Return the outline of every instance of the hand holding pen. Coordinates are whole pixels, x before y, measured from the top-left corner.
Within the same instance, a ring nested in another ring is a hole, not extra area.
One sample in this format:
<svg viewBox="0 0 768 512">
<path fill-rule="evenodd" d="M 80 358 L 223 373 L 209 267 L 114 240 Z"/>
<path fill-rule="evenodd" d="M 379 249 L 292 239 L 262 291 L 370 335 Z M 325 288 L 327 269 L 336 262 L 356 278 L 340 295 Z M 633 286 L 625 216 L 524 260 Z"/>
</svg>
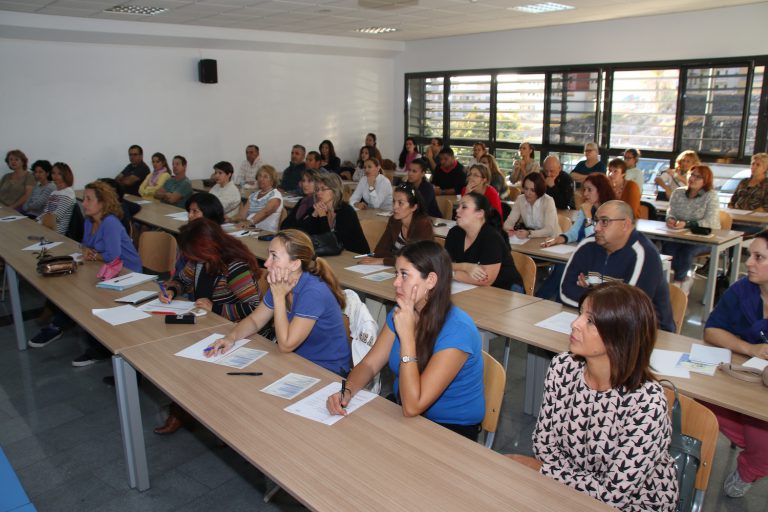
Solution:
<svg viewBox="0 0 768 512">
<path fill-rule="evenodd" d="M 326 406 L 329 412 L 334 415 L 346 415 L 347 412 L 346 408 L 352 397 L 352 392 L 346 385 L 347 380 L 342 380 L 341 387 L 341 391 L 328 396 L 326 403 Z"/>
<path fill-rule="evenodd" d="M 203 350 L 203 355 L 207 358 L 223 354 L 229 351 L 234 345 L 234 341 L 230 341 L 225 338 L 221 338 L 210 345 Z"/>
<path fill-rule="evenodd" d="M 173 294 L 169 294 L 169 293 L 162 281 L 157 281 L 158 286 L 160 290 L 159 299 L 162 303 L 166 303 L 166 304 L 170 303 L 173 299 Z"/>
</svg>

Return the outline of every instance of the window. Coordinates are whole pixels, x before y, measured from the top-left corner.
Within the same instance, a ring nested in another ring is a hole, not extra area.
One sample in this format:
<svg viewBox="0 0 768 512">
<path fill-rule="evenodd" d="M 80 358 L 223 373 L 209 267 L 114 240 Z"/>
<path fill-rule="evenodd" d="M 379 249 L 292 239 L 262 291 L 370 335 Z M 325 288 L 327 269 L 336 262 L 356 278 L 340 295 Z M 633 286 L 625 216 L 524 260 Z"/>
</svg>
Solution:
<svg viewBox="0 0 768 512">
<path fill-rule="evenodd" d="M 454 152 L 455 157 L 461 164 L 465 166 L 465 172 L 467 166 L 474 156 L 473 153 L 473 146 L 458 146 L 452 145 L 451 148 Z"/>
<path fill-rule="evenodd" d="M 519 158 L 519 154 L 517 150 L 505 149 L 500 149 L 495 152 L 495 156 L 498 165 L 504 174 L 508 174 L 513 169 L 514 165 L 514 161 Z M 536 156 L 538 159 L 538 154 Z"/>
<path fill-rule="evenodd" d="M 489 74 L 479 76 L 451 76 L 450 81 L 450 93 L 449 97 L 450 109 L 450 139 L 468 139 L 474 141 L 488 141 L 490 136 L 490 122 L 491 78 Z"/>
<path fill-rule="evenodd" d="M 517 142 L 524 141 L 538 143 L 542 142 L 545 87 L 545 74 L 499 74 L 497 78 L 497 91 L 496 102 L 497 108 L 496 131 L 496 140 Z"/>
<path fill-rule="evenodd" d="M 747 131 L 744 151 L 745 155 L 750 155 L 754 154 L 755 141 L 757 128 L 759 106 L 763 83 L 765 70 L 765 66 L 757 66 L 755 69 L 750 98 L 747 126 Z"/>
<path fill-rule="evenodd" d="M 671 151 L 674 146 L 674 135 L 679 71 L 675 69 L 669 70 L 639 70 L 614 72 L 610 124 L 610 147 L 618 148 L 629 147 L 666 151 Z"/>
<path fill-rule="evenodd" d="M 408 80 L 407 114 L 408 135 L 418 137 L 443 137 L 443 114 L 444 80 L 441 76 L 433 78 L 417 78 Z"/>
<path fill-rule="evenodd" d="M 595 129 L 597 124 L 598 90 L 598 72 L 553 73 L 551 78 L 552 90 L 550 101 L 550 142 L 554 144 L 582 144 L 586 142 L 597 140 Z"/>
<path fill-rule="evenodd" d="M 721 67 L 688 69 L 687 75 L 683 122 L 682 148 L 691 149 L 704 154 L 715 154 L 729 156 L 738 155 L 747 82 L 748 67 Z"/>
<path fill-rule="evenodd" d="M 553 155 L 559 159 L 561 163 L 561 167 L 564 172 L 570 173 L 574 169 L 578 162 L 586 159 L 583 153 L 552 152 L 550 155 Z"/>
</svg>

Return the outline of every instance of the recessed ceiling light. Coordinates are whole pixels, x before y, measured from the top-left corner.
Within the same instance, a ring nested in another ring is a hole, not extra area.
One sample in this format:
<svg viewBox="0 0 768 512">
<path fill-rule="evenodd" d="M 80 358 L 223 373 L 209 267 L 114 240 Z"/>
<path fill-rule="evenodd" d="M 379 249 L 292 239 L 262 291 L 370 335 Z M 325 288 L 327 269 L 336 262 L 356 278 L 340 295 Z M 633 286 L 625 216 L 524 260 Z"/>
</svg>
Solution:
<svg viewBox="0 0 768 512">
<path fill-rule="evenodd" d="M 148 6 L 128 5 L 118 5 L 104 10 L 104 12 L 123 14 L 146 16 L 153 16 L 170 10 L 166 8 Z"/>
<path fill-rule="evenodd" d="M 543 3 L 531 4 L 506 8 L 509 10 L 516 10 L 522 12 L 536 14 L 569 10 L 573 9 L 576 7 L 552 2 L 545 2 Z"/>
<path fill-rule="evenodd" d="M 390 33 L 398 31 L 398 28 L 388 27 L 367 27 L 363 28 L 359 28 L 352 30 L 355 32 L 367 34 L 374 34 L 374 35 L 386 33 Z"/>
</svg>

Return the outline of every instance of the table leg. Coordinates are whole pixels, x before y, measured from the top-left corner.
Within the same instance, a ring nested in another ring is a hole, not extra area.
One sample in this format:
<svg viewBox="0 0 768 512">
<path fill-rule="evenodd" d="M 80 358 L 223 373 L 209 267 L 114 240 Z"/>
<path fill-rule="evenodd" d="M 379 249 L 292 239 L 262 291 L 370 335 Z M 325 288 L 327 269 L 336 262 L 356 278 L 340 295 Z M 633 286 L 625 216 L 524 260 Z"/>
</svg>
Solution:
<svg viewBox="0 0 768 512">
<path fill-rule="evenodd" d="M 545 350 L 535 347 L 529 346 L 528 351 L 526 365 L 526 375 L 524 401 L 524 413 L 537 416 L 543 399 L 545 377 L 551 361 L 551 354 Z"/>
<path fill-rule="evenodd" d="M 139 400 L 136 372 L 122 357 L 116 355 L 112 357 L 121 430 L 129 479 L 131 488 L 136 488 L 140 491 L 144 491 L 150 488 Z"/>
<path fill-rule="evenodd" d="M 704 307 L 702 314 L 702 321 L 706 320 L 713 307 L 718 271 L 719 246 L 713 245 L 710 252 L 710 256 L 708 277 L 703 299 Z"/>
<path fill-rule="evenodd" d="M 6 281 L 8 286 L 17 345 L 18 350 L 22 351 L 27 349 L 27 343 L 21 306 L 18 277 L 16 271 L 6 261 L 5 269 Z"/>
<path fill-rule="evenodd" d="M 739 269 L 741 260 L 743 237 L 737 241 L 737 243 L 729 250 L 731 251 L 730 272 L 730 285 L 734 284 L 739 278 Z"/>
</svg>

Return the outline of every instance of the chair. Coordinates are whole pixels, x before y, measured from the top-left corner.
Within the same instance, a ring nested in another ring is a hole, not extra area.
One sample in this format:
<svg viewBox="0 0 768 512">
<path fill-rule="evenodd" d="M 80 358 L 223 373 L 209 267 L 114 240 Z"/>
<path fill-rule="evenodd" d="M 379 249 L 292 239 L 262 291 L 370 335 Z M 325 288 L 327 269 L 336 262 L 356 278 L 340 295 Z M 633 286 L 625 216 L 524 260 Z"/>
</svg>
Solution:
<svg viewBox="0 0 768 512">
<path fill-rule="evenodd" d="M 641 202 L 639 209 L 640 215 L 639 213 L 639 218 L 642 219 L 649 219 L 649 207 Z"/>
<path fill-rule="evenodd" d="M 519 196 L 521 192 L 520 188 L 516 186 L 510 186 L 509 189 L 509 193 L 507 199 L 512 202 L 514 202 Z"/>
<path fill-rule="evenodd" d="M 452 220 L 453 216 L 453 208 L 455 200 L 452 196 L 437 196 L 436 199 L 437 205 L 443 219 Z"/>
<path fill-rule="evenodd" d="M 558 222 L 561 233 L 564 233 L 568 231 L 571 227 L 572 226 L 572 222 L 569 217 L 566 216 L 561 214 L 558 214 Z"/>
<path fill-rule="evenodd" d="M 40 218 L 41 224 L 45 227 L 51 230 L 56 230 L 56 218 L 54 214 L 50 212 L 43 214 Z"/>
<path fill-rule="evenodd" d="M 658 214 L 656 207 L 650 202 L 646 201 L 640 201 L 641 218 L 646 219 L 653 220 L 657 220 Z M 647 216 L 643 216 L 643 208 L 647 209 Z"/>
<path fill-rule="evenodd" d="M 526 295 L 534 295 L 534 287 L 536 280 L 536 262 L 529 256 L 512 250 L 511 254 L 516 268 L 520 274 L 523 280 L 523 285 Z"/>
<path fill-rule="evenodd" d="M 144 268 L 156 274 L 171 274 L 174 270 L 177 259 L 177 243 L 175 238 L 171 234 L 161 231 L 145 231 L 139 236 L 138 252 Z"/>
<path fill-rule="evenodd" d="M 387 222 L 381 218 L 374 219 L 362 219 L 360 222 L 361 226 L 369 247 L 372 252 L 378 243 L 387 226 Z"/>
<path fill-rule="evenodd" d="M 288 215 L 288 209 L 283 206 L 280 216 L 278 226 L 281 226 Z"/>
<path fill-rule="evenodd" d="M 681 333 L 688 302 L 688 297 L 680 287 L 670 283 L 669 286 L 671 306 L 677 334 Z"/>
<path fill-rule="evenodd" d="M 731 230 L 733 223 L 733 219 L 731 215 L 726 211 L 720 210 L 719 214 L 721 229 L 727 230 Z"/>
<path fill-rule="evenodd" d="M 486 409 L 484 418 L 481 424 L 482 428 L 485 433 L 485 447 L 491 449 L 493 444 L 498 424 L 506 383 L 506 372 L 500 363 L 489 354 L 483 350 L 483 360 L 484 364 L 483 375 L 485 405 Z"/>
<path fill-rule="evenodd" d="M 682 434 L 701 440 L 701 463 L 697 472 L 695 486 L 696 491 L 693 504 L 692 511 L 697 512 L 701 510 L 711 471 L 716 445 L 719 428 L 717 418 L 713 412 L 705 406 L 686 396 L 678 393 L 682 415 Z M 664 386 L 664 390 L 667 400 L 670 417 L 674 400 L 674 391 Z"/>
</svg>

